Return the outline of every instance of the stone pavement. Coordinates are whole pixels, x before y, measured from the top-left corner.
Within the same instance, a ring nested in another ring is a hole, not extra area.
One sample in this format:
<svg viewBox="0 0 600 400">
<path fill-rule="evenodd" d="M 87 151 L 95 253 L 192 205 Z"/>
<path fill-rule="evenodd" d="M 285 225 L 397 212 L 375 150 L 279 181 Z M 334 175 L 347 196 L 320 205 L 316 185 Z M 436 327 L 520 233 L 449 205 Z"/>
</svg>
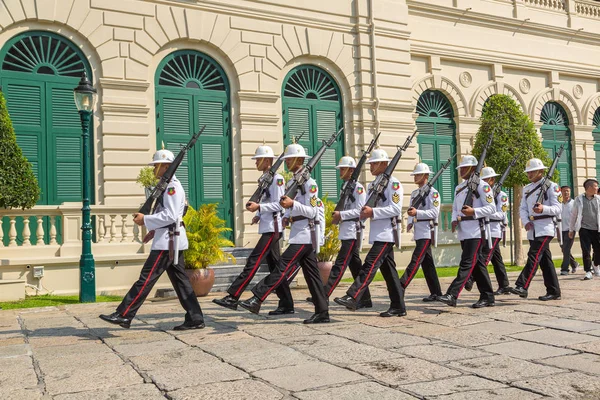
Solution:
<svg viewBox="0 0 600 400">
<path fill-rule="evenodd" d="M 465 292 L 456 308 L 420 302 L 427 293 L 424 279 L 415 280 L 407 293 L 408 317 L 381 319 L 376 313 L 388 308 L 384 283 L 373 284 L 375 308 L 367 311 L 351 312 L 334 304 L 331 308 L 332 323 L 307 327 L 300 322 L 313 311 L 304 300 L 307 290 L 294 290 L 298 313 L 287 318 L 267 317 L 266 312 L 275 307 L 274 298 L 265 303 L 261 316 L 222 309 L 210 302 L 212 297 L 200 299 L 206 315 L 207 329 L 178 333 L 169 329 L 182 321 L 182 312 L 177 301 L 147 302 L 129 331 L 98 320 L 97 314 L 112 312 L 116 304 L 92 304 L 13 311 L 0 311 L 0 399 L 54 399 L 58 400 L 119 399 L 261 399 L 429 399 L 600 399 L 600 279 L 581 281 L 582 273 L 561 278 L 563 300 L 544 303 L 535 299 L 545 292 L 540 277 L 535 277 L 527 301 L 511 295 L 499 297 L 496 308 L 473 310 L 468 306 L 477 299 L 477 294 Z M 444 278 L 441 287 L 446 288 L 452 279 Z M 340 287 L 335 293 L 340 296 L 344 290 Z"/>
</svg>

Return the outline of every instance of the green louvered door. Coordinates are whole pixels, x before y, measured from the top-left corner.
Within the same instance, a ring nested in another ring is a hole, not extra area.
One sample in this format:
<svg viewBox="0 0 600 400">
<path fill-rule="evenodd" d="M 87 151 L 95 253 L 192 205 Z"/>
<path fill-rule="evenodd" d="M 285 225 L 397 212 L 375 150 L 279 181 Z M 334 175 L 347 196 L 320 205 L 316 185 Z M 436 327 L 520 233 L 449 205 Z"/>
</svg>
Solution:
<svg viewBox="0 0 600 400">
<path fill-rule="evenodd" d="M 289 73 L 284 82 L 283 95 L 283 123 L 284 145 L 290 144 L 293 138 L 299 137 L 306 132 L 298 143 L 304 146 L 309 155 L 313 155 L 321 146 L 323 140 L 327 140 L 343 126 L 343 120 L 341 98 L 337 86 L 331 77 L 321 69 L 306 65 L 295 68 Z M 344 154 L 344 136 L 343 131 L 335 143 L 327 150 L 313 172 L 313 176 L 319 186 L 321 198 L 327 195 L 328 199 L 334 201 L 338 201 L 341 182 L 335 167 L 337 162 Z"/>
<path fill-rule="evenodd" d="M 202 54 L 190 51 L 179 51 L 168 56 L 161 64 L 157 73 L 157 145 L 159 149 L 164 141 L 165 147 L 177 154 L 181 145 L 187 143 L 192 135 L 206 124 L 206 128 L 194 147 L 186 156 L 176 175 L 183 185 L 191 205 L 196 208 L 203 204 L 217 203 L 219 216 L 225 220 L 228 227 L 233 228 L 232 186 L 229 105 L 228 98 L 229 94 L 224 73 L 213 60 Z M 233 231 L 228 237 L 233 240 Z"/>
<path fill-rule="evenodd" d="M 422 162 L 428 164 L 434 174 L 456 151 L 456 128 L 452 108 L 445 96 L 439 92 L 427 90 L 421 95 L 417 104 L 417 112 L 419 116 L 416 122 L 418 131 L 417 140 L 419 147 L 419 155 Z M 440 192 L 442 204 L 451 204 L 453 200 L 454 189 L 457 183 L 456 162 L 456 157 L 450 166 L 444 172 L 439 180 L 433 186 Z"/>
<path fill-rule="evenodd" d="M 81 122 L 73 99 L 73 90 L 77 85 L 84 70 L 92 77 L 91 70 L 84 56 L 78 48 L 62 36 L 47 32 L 31 31 L 19 35 L 9 40 L 0 51 L 1 66 L 0 81 L 19 146 L 32 166 L 41 190 L 37 205 L 58 205 L 64 202 L 80 202 L 82 198 L 82 163 Z M 30 218 L 31 242 L 35 244 L 37 240 L 35 218 Z M 45 243 L 49 242 L 50 221 L 44 218 Z M 61 243 L 61 220 L 56 219 L 57 241 Z M 94 202 L 94 172 L 91 176 L 91 201 Z M 90 136 L 90 148 L 93 149 L 93 125 Z M 17 232 L 21 232 L 22 221 L 18 220 Z M 22 244 L 22 238 L 17 236 L 17 243 Z M 5 230 L 7 223 L 6 218 L 3 222 Z M 4 235 L 5 242 L 9 236 Z"/>
<path fill-rule="evenodd" d="M 542 145 L 549 155 L 553 160 L 563 142 L 565 145 L 564 150 L 559 160 L 557 168 L 559 171 L 559 182 L 560 186 L 567 185 L 573 189 L 573 180 L 571 154 L 571 134 L 567 115 L 563 108 L 557 103 L 553 102 L 549 102 L 544 105 L 541 114 L 541 121 L 543 124 L 541 128 L 542 140 Z"/>
</svg>

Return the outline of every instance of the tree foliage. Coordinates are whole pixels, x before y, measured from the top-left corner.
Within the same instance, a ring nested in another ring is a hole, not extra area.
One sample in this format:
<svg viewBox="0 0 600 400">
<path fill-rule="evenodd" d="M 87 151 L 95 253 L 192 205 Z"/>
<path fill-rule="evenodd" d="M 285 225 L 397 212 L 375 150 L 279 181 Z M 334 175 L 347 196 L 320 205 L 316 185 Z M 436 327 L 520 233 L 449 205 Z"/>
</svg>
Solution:
<svg viewBox="0 0 600 400">
<path fill-rule="evenodd" d="M 18 146 L 13 126 L 8 111 L 6 101 L 4 95 L 0 91 L 0 204 L 0 208 L 32 208 L 38 201 L 40 194 L 40 189 L 31 165 L 23 154 L 21 148 Z"/>
<path fill-rule="evenodd" d="M 497 173 L 501 175 L 515 156 L 518 156 L 517 162 L 504 183 L 504 187 L 512 187 L 516 185 L 523 185 L 529 183 L 524 171 L 527 161 L 532 158 L 540 158 L 546 166 L 550 166 L 553 161 L 543 147 L 532 121 L 521 109 L 513 99 L 506 95 L 494 95 L 488 98 L 484 105 L 479 128 L 477 133 L 473 151 L 473 155 L 480 157 L 491 133 L 494 133 L 493 142 L 487 152 L 486 165 L 493 167 Z M 558 169 L 553 177 L 556 182 L 558 176 Z"/>
<path fill-rule="evenodd" d="M 335 225 L 332 223 L 333 217 L 333 212 L 335 211 L 336 203 L 329 201 L 326 194 L 323 199 L 325 210 L 325 238 L 324 245 L 320 247 L 320 251 L 317 255 L 317 261 L 324 262 L 331 261 L 336 257 L 340 250 L 341 246 L 341 242 L 338 238 L 339 232 L 339 225 Z"/>
</svg>

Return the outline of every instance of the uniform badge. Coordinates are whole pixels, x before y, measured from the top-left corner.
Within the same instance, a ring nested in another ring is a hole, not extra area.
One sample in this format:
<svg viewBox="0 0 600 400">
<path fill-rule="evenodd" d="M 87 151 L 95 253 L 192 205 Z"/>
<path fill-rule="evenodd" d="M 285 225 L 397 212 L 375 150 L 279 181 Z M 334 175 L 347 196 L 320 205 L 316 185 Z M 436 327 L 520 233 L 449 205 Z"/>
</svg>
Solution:
<svg viewBox="0 0 600 400">
<path fill-rule="evenodd" d="M 175 194 L 176 192 L 174 188 L 172 187 L 171 187 L 167 189 L 167 194 L 171 196 Z"/>
<path fill-rule="evenodd" d="M 400 186 L 400 183 L 398 182 L 393 182 L 392 187 L 393 190 L 398 190 Z"/>
<path fill-rule="evenodd" d="M 563 197 L 561 193 L 558 197 L 558 201 L 562 203 L 563 201 Z"/>
<path fill-rule="evenodd" d="M 485 193 L 489 193 L 491 189 L 489 185 L 485 184 L 483 189 Z"/>
<path fill-rule="evenodd" d="M 437 207 L 439 206 L 439 202 L 438 200 L 434 200 L 433 205 L 435 206 L 433 207 Z"/>
<path fill-rule="evenodd" d="M 310 200 L 310 204 L 312 207 L 316 207 L 317 205 L 317 197 L 315 196 L 311 196 Z"/>
<path fill-rule="evenodd" d="M 317 200 L 317 207 L 322 207 L 323 204 L 321 200 Z"/>
<path fill-rule="evenodd" d="M 317 186 L 315 185 L 311 185 L 310 189 L 310 193 L 316 193 L 317 191 Z"/>
<path fill-rule="evenodd" d="M 432 198 L 436 199 L 439 198 L 439 193 L 435 192 L 434 194 L 433 192 Z"/>
<path fill-rule="evenodd" d="M 505 195 L 504 194 L 501 198 L 502 203 L 503 202 L 507 202 L 508 201 L 508 197 Z"/>
<path fill-rule="evenodd" d="M 392 200 L 395 204 L 399 203 L 400 199 L 400 196 L 396 193 L 395 192 L 392 196 Z"/>
<path fill-rule="evenodd" d="M 560 189 L 558 186 L 559 185 L 555 186 L 555 191 L 556 193 L 560 193 L 561 190 Z"/>
<path fill-rule="evenodd" d="M 502 212 L 506 212 L 508 210 L 508 206 L 505 204 L 503 205 L 502 206 Z"/>
<path fill-rule="evenodd" d="M 486 199 L 488 203 L 492 203 L 493 201 L 493 197 L 489 195 L 485 197 L 487 198 Z"/>
<path fill-rule="evenodd" d="M 283 186 L 284 182 L 283 179 L 277 179 L 277 185 L 279 186 Z"/>
<path fill-rule="evenodd" d="M 362 187 L 358 187 L 357 189 L 357 193 L 360 195 L 361 194 L 363 194 L 364 190 Z"/>
</svg>

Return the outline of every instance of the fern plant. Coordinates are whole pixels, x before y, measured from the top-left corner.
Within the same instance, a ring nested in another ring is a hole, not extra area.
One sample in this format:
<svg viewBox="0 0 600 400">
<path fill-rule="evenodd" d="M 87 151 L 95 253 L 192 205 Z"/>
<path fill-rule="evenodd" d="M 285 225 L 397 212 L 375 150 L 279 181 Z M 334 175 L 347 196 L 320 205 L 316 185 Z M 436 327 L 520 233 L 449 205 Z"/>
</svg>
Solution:
<svg viewBox="0 0 600 400">
<path fill-rule="evenodd" d="M 339 225 L 335 225 L 332 223 L 333 213 L 337 204 L 327 199 L 327 195 L 322 199 L 325 209 L 325 238 L 324 245 L 320 247 L 320 251 L 317 255 L 317 260 L 320 262 L 325 262 L 332 261 L 337 255 L 341 247 L 341 242 L 338 238 L 339 230 Z"/>
<path fill-rule="evenodd" d="M 225 221 L 218 216 L 217 211 L 217 204 L 203 204 L 197 211 L 190 206 L 186 214 L 183 219 L 185 224 L 189 247 L 185 252 L 185 267 L 188 269 L 200 269 L 207 268 L 209 265 L 226 261 L 235 262 L 233 255 L 222 250 L 223 247 L 233 247 L 235 244 L 222 235 L 232 229 L 225 226 Z"/>
</svg>

